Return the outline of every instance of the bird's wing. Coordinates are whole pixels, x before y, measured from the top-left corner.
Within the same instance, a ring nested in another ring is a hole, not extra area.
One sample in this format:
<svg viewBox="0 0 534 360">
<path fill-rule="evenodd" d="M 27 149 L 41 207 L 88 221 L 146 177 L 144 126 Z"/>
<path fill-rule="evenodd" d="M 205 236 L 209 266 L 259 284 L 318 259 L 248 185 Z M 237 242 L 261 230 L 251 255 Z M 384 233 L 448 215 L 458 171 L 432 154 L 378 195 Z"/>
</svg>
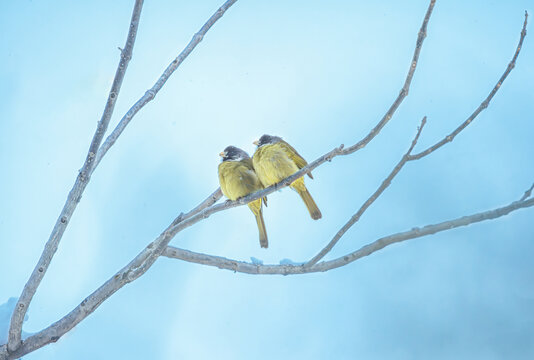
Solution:
<svg viewBox="0 0 534 360">
<path fill-rule="evenodd" d="M 226 197 L 230 198 L 226 185 L 226 178 L 224 175 L 224 166 L 225 168 L 224 162 L 223 162 L 219 164 L 218 169 L 218 174 L 221 190 Z"/>
<path fill-rule="evenodd" d="M 305 159 L 289 144 L 283 140 L 282 139 L 279 143 L 286 154 L 297 166 L 300 169 L 307 165 L 307 163 Z M 312 173 L 308 173 L 308 176 L 313 179 Z"/>
<path fill-rule="evenodd" d="M 254 170 L 250 169 L 245 169 L 244 167 L 239 170 L 241 170 L 239 174 L 243 185 L 249 190 L 249 193 L 251 193 L 261 189 L 263 189 L 263 187 Z"/>
<path fill-rule="evenodd" d="M 243 162 L 250 170 L 254 174 L 252 174 L 247 171 L 248 175 L 248 179 L 250 183 L 254 183 L 255 191 L 260 190 L 258 189 L 263 189 L 263 186 L 256 173 L 254 170 L 252 157 L 248 159 L 243 160 Z M 262 200 L 266 207 L 267 207 L 267 197 L 263 197 Z"/>
</svg>

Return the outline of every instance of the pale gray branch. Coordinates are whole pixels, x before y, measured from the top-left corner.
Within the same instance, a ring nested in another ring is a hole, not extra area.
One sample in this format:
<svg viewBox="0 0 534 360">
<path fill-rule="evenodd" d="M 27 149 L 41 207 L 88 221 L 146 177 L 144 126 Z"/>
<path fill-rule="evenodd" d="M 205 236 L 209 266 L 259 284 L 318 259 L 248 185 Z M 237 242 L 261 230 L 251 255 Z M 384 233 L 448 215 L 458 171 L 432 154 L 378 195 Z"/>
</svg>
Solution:
<svg viewBox="0 0 534 360">
<path fill-rule="evenodd" d="M 303 266 L 307 267 L 311 267 L 324 257 L 337 243 L 341 238 L 361 217 L 364 213 L 389 186 L 394 178 L 398 174 L 409 159 L 409 155 L 410 155 L 417 142 L 426 122 L 426 115 L 422 120 L 422 121 L 413 140 L 408 150 L 390 173 L 377 189 L 364 203 L 360 208 L 349 220 L 335 235 L 327 245 L 316 255 Z"/>
<path fill-rule="evenodd" d="M 534 183 L 533 183 L 530 188 L 526 191 L 525 192 L 521 198 L 520 201 L 524 201 L 525 200 L 531 196 L 532 192 L 534 189 Z"/>
<path fill-rule="evenodd" d="M 17 350 L 12 352 L 7 353 L 7 345 L 0 346 L 0 360 L 9 359 L 15 359 L 34 351 L 50 343 L 55 342 L 93 312 L 108 298 L 125 285 L 133 281 L 146 272 L 165 248 L 169 242 L 181 228 L 173 227 L 174 223 L 190 216 L 193 211 L 199 211 L 199 209 L 207 206 L 218 199 L 220 190 L 218 190 L 213 193 L 194 209 L 190 212 L 186 214 L 182 214 L 157 238 L 146 247 L 130 262 L 85 299 L 75 308 L 65 316 L 48 327 L 33 335 L 27 338 Z"/>
<path fill-rule="evenodd" d="M 58 247 L 59 243 L 88 183 L 95 164 L 95 157 L 107 129 L 122 83 L 126 69 L 131 58 L 132 52 L 136 37 L 143 0 L 137 0 L 134 7 L 125 47 L 121 52 L 120 60 L 104 111 L 92 140 L 84 163 L 67 198 L 66 202 L 57 220 L 40 258 L 22 292 L 12 316 L 10 325 L 8 341 L 8 350 L 13 353 L 21 344 L 21 336 L 23 320 L 32 299 Z"/>
<path fill-rule="evenodd" d="M 381 238 L 353 252 L 333 260 L 318 263 L 310 267 L 305 267 L 301 265 L 259 265 L 206 254 L 197 253 L 169 246 L 166 247 L 162 255 L 168 257 L 243 273 L 254 274 L 272 274 L 289 275 L 328 271 L 348 264 L 358 259 L 371 254 L 395 243 L 420 237 L 487 220 L 499 218 L 519 209 L 534 206 L 534 198 L 522 201 L 517 201 L 503 207 L 430 225 L 391 235 Z M 142 266 L 149 246 L 129 264 L 88 297 L 78 306 L 66 316 L 45 329 L 31 336 L 23 342 L 22 347 L 8 356 L 5 345 L 0 348 L 0 359 L 17 358 L 57 340 L 96 309 L 102 302 L 123 286 L 133 280 L 131 272 Z"/>
<path fill-rule="evenodd" d="M 526 29 L 528 14 L 529 13 L 525 12 L 525 18 L 520 37 L 519 43 L 513 57 L 506 70 L 488 96 L 474 113 L 452 133 L 437 143 L 426 150 L 414 155 L 411 154 L 417 138 L 414 141 L 409 151 L 377 190 L 360 208 L 349 220 L 335 235 L 331 240 L 321 251 L 305 264 L 306 268 L 315 264 L 328 254 L 346 232 L 350 228 L 356 223 L 367 209 L 389 185 L 391 181 L 406 162 L 411 161 L 418 160 L 430 154 L 445 144 L 448 143 L 474 120 L 482 110 L 486 108 L 491 100 L 515 65 L 516 60 L 520 52 L 523 41 L 526 34 Z"/>
<path fill-rule="evenodd" d="M 386 236 L 379 239 L 353 252 L 332 260 L 318 263 L 309 267 L 302 265 L 259 265 L 212 255 L 204 254 L 169 246 L 165 250 L 162 255 L 167 257 L 195 263 L 248 274 L 291 275 L 328 271 L 348 264 L 356 260 L 380 250 L 392 244 L 403 241 L 417 238 L 488 220 L 499 218 L 519 209 L 526 208 L 534 206 L 534 199 L 513 202 L 506 206 L 487 211 L 465 216 L 420 228 L 414 228 L 411 230 Z"/>
<path fill-rule="evenodd" d="M 523 41 L 526 35 L 526 29 L 528 17 L 528 13 L 525 11 L 524 23 L 522 29 L 520 36 L 520 39 L 512 59 L 504 72 L 494 87 L 486 98 L 472 114 L 459 126 L 455 130 L 433 145 L 417 154 L 411 155 L 415 159 L 419 159 L 429 154 L 438 149 L 447 143 L 452 142 L 452 140 L 476 118 L 482 111 L 488 107 L 490 102 L 497 92 L 509 74 L 515 66 L 516 61 L 522 48 Z"/>
<path fill-rule="evenodd" d="M 148 103 L 154 99 L 156 95 L 174 72 L 182 63 L 202 40 L 210 28 L 223 16 L 227 9 L 231 7 L 237 0 L 228 0 L 217 10 L 193 37 L 186 47 L 182 51 L 168 66 L 156 82 L 128 111 L 122 118 L 117 126 L 107 138 L 98 151 L 95 163 L 98 164 L 109 149 L 114 144 L 136 113 Z"/>
<path fill-rule="evenodd" d="M 423 22 L 419 31 L 417 40 L 416 41 L 416 45 L 408 73 L 403 86 L 398 96 L 381 120 L 379 122 L 370 132 L 367 136 L 357 143 L 345 149 L 343 153 L 350 154 L 364 147 L 374 138 L 393 116 L 395 112 L 409 92 L 410 85 L 418 63 L 418 60 L 423 43 L 427 35 L 427 26 L 435 4 L 435 0 L 431 0 L 424 18 Z"/>
<path fill-rule="evenodd" d="M 392 244 L 429 235 L 478 222 L 499 218 L 519 209 L 534 206 L 534 198 L 522 201 L 517 201 L 503 207 L 430 225 L 391 235 L 381 238 L 353 252 L 333 260 L 318 263 L 310 267 L 305 267 L 301 265 L 258 265 L 217 256 L 198 253 L 169 246 L 166 247 L 162 255 L 167 257 L 248 274 L 272 274 L 289 275 L 328 271 L 348 264 L 360 258 L 367 256 Z M 142 266 L 146 257 L 142 256 L 145 251 L 140 254 L 129 264 L 88 297 L 78 306 L 65 317 L 43 330 L 31 336 L 23 342 L 22 347 L 8 356 L 5 345 L 0 348 L 0 359 L 17 358 L 57 340 L 96 309 L 102 302 L 124 285 L 134 280 L 131 272 Z"/>
<path fill-rule="evenodd" d="M 179 223 L 180 221 L 185 220 L 205 209 L 215 204 L 222 196 L 222 192 L 220 188 L 218 188 L 202 202 L 188 213 L 183 215 L 176 218 L 171 225 L 172 226 L 173 226 Z"/>
<path fill-rule="evenodd" d="M 222 195 L 219 188 L 204 201 L 186 215 L 181 215 L 155 240 L 150 244 L 127 265 L 88 297 L 78 306 L 64 317 L 52 325 L 22 342 L 21 337 L 22 321 L 28 305 L 57 247 L 64 228 L 61 232 L 59 237 L 54 234 L 48 242 L 37 266 L 34 271 L 38 277 L 36 281 L 33 274 L 25 288 L 14 313 L 8 343 L 0 347 L 0 359 L 15 359 L 57 340 L 91 313 L 104 301 L 123 286 L 145 273 L 180 229 L 173 225 L 215 203 Z M 65 206 L 70 206 L 73 201 L 75 207 L 81 196 L 77 186 L 80 180 L 84 190 L 93 170 L 114 140 L 106 147 L 98 149 L 108 124 L 127 64 L 131 57 L 131 53 L 137 29 L 143 1 L 137 0 L 135 5 L 127 41 L 125 49 L 121 51 L 121 60 L 105 111 L 90 148 L 88 157 Z M 164 84 L 168 78 L 176 68 L 189 54 L 212 26 L 236 0 L 229 0 L 216 11 L 193 38 L 187 48 L 175 59 L 155 85 L 155 94 Z M 58 223 L 65 225 L 72 212 L 66 217 L 60 216 Z M 139 106 L 141 99 L 130 110 L 136 108 L 134 115 L 145 103 Z M 94 162 L 97 149 L 102 150 L 98 160 Z M 127 121 L 116 135 L 118 137 L 127 124 Z"/>
</svg>

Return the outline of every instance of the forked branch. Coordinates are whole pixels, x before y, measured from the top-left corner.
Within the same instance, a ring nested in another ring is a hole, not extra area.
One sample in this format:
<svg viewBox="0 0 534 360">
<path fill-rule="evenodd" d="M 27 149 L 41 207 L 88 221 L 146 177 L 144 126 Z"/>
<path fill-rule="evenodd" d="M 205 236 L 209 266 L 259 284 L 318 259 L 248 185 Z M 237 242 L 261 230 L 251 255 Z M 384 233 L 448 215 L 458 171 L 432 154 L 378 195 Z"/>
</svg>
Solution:
<svg viewBox="0 0 534 360">
<path fill-rule="evenodd" d="M 330 261 L 320 261 L 335 245 L 348 229 L 354 225 L 371 205 L 385 190 L 407 162 L 417 160 L 428 155 L 450 141 L 471 123 L 481 111 L 485 109 L 513 68 L 522 46 L 526 34 L 527 16 L 526 12 L 520 40 L 515 53 L 506 70 L 488 96 L 469 118 L 450 134 L 429 148 L 417 154 L 411 154 L 426 122 L 424 118 L 407 152 L 375 192 L 345 224 L 323 250 L 304 265 L 257 265 L 216 256 L 201 254 L 168 246 L 173 237 L 182 230 L 218 212 L 242 205 L 272 193 L 337 156 L 351 154 L 366 146 L 390 120 L 408 93 L 427 31 L 427 26 L 436 0 L 431 0 L 417 37 L 416 46 L 405 82 L 399 94 L 386 113 L 369 133 L 354 145 L 346 148 L 342 145 L 333 149 L 279 183 L 235 201 L 229 201 L 222 204 L 215 204 L 222 196 L 220 189 L 216 190 L 190 212 L 180 215 L 153 241 L 129 263 L 91 294 L 67 315 L 48 327 L 21 342 L 22 321 L 32 298 L 55 252 L 70 218 L 95 168 L 138 111 L 155 97 L 175 70 L 193 50 L 212 26 L 237 0 L 227 0 L 193 37 L 189 44 L 169 65 L 154 85 L 129 110 L 106 140 L 102 143 L 133 47 L 143 1 L 136 0 L 125 50 L 121 50 L 121 59 L 105 109 L 94 136 L 85 162 L 40 259 L 23 291 L 12 318 L 8 344 L 0 346 L 0 359 L 17 358 L 57 340 L 93 312 L 107 299 L 122 287 L 144 274 L 161 255 L 186 261 L 252 274 L 300 274 L 330 270 L 347 264 L 377 251 L 394 243 L 416 238 L 486 220 L 498 218 L 518 209 L 534 206 L 534 199 L 530 198 L 534 185 L 517 201 L 503 207 L 383 237 L 351 253 Z"/>
<path fill-rule="evenodd" d="M 370 243 L 353 252 L 329 261 L 320 262 L 311 266 L 297 265 L 260 265 L 217 256 L 204 254 L 190 251 L 171 246 L 167 247 L 162 255 L 167 257 L 195 263 L 248 274 L 281 275 L 293 275 L 327 271 L 344 266 L 354 261 L 378 251 L 392 244 L 429 235 L 488 220 L 492 220 L 506 215 L 517 210 L 534 206 L 534 199 L 524 199 L 499 208 L 462 217 L 422 227 L 417 227 L 407 231 L 385 236 Z"/>
<path fill-rule="evenodd" d="M 155 98 L 155 97 L 173 73 L 183 62 L 201 41 L 209 30 L 237 0 L 228 0 L 216 11 L 193 37 L 186 47 L 182 51 L 168 66 L 156 82 L 127 112 L 116 127 L 97 151 L 95 163 L 98 164 L 102 158 L 116 141 L 138 111 Z"/>
<path fill-rule="evenodd" d="M 11 353 L 21 346 L 21 336 L 23 320 L 32 299 L 49 266 L 70 219 L 75 210 L 90 179 L 93 170 L 96 164 L 95 157 L 109 124 L 128 64 L 131 58 L 143 4 L 143 0 L 137 0 L 134 7 L 125 47 L 121 51 L 121 55 L 112 86 L 110 90 L 104 111 L 92 140 L 84 163 L 67 198 L 66 202 L 57 220 L 40 258 L 24 288 L 14 310 L 11 320 L 8 338 L 8 349 Z"/>
<path fill-rule="evenodd" d="M 168 67 L 152 88 L 139 100 L 132 107 L 123 118 L 104 144 L 101 144 L 111 118 L 127 67 L 132 56 L 132 52 L 137 32 L 143 0 L 136 0 L 133 11 L 125 47 L 121 51 L 121 57 L 102 117 L 99 122 L 85 161 L 52 232 L 39 261 L 24 288 L 12 316 L 8 338 L 8 343 L 0 346 L 0 359 L 11 358 L 17 358 L 51 342 L 55 341 L 67 331 L 77 324 L 77 322 L 57 322 L 47 329 L 53 328 L 56 335 L 40 332 L 40 336 L 33 336 L 23 342 L 21 341 L 22 323 L 30 303 L 58 247 L 60 241 L 73 213 L 77 206 L 94 170 L 108 150 L 117 139 L 134 115 L 153 98 L 176 69 L 198 44 L 213 25 L 236 0 L 228 0 L 217 10 L 194 36 L 192 40 L 180 54 Z M 200 204 L 198 208 L 211 205 L 220 198 L 220 191 L 216 191 L 204 203 Z M 146 258 L 140 255 L 130 263 L 135 269 L 139 269 L 138 263 L 146 263 Z M 128 279 L 136 278 L 135 274 L 140 272 L 131 270 Z M 72 321 L 73 312 L 66 316 Z M 99 301 L 95 308 L 102 302 Z"/>
<path fill-rule="evenodd" d="M 523 26 L 520 34 L 520 38 L 514 54 L 506 69 L 488 96 L 469 118 L 465 121 L 455 130 L 449 135 L 424 151 L 414 155 L 410 153 L 406 154 L 402 161 L 396 166 L 402 167 L 406 162 L 418 160 L 430 154 L 447 143 L 449 143 L 477 117 L 483 109 L 487 108 L 490 101 L 500 88 L 504 81 L 515 66 L 515 63 L 522 47 L 523 41 L 526 35 L 526 30 L 528 15 L 525 11 L 525 17 Z M 321 251 L 305 264 L 306 267 L 310 267 L 322 259 L 326 254 L 330 252 L 347 230 L 353 226 L 361 217 L 367 209 L 389 185 L 398 172 L 393 171 L 390 175 L 379 188 L 361 207 L 335 235 L 331 240 Z"/>
<path fill-rule="evenodd" d="M 482 111 L 488 107 L 490 102 L 500 88 L 507 77 L 515 66 L 517 59 L 522 48 L 522 45 L 527 33 L 526 29 L 528 18 L 528 12 L 525 11 L 524 23 L 522 29 L 519 42 L 512 58 L 506 69 L 489 94 L 474 112 L 460 125 L 452 132 L 439 141 L 438 142 L 417 154 L 412 155 L 414 160 L 419 159 L 429 154 L 438 149 L 447 143 L 452 142 L 452 140 L 476 118 Z"/>
</svg>

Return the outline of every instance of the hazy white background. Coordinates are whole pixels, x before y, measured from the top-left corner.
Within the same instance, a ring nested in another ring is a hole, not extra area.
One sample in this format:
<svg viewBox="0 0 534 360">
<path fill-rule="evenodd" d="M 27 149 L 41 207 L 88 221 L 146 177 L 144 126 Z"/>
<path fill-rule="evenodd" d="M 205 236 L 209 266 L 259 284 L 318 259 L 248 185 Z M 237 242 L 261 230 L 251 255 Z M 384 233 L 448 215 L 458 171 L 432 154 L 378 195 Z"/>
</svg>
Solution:
<svg viewBox="0 0 534 360">
<path fill-rule="evenodd" d="M 217 187 L 218 153 L 229 143 L 253 152 L 252 141 L 264 133 L 281 135 L 310 161 L 342 143 L 349 145 L 362 138 L 386 111 L 402 87 L 428 1 L 268 1 L 238 1 L 220 20 L 153 101 L 140 112 L 97 169 L 30 308 L 24 331 L 35 332 L 62 317 L 155 238 L 180 211 L 188 211 Z M 335 359 L 495 359 L 499 358 L 530 359 L 534 356 L 534 209 L 526 209 L 500 219 L 396 245 L 343 268 L 326 273 L 290 277 L 245 275 L 162 258 L 142 278 L 122 289 L 60 341 L 28 355 L 27 359 L 153 358 L 158 359 Z M 3 1 L 0 5 L 0 257 L 0 304 L 19 295 L 40 253 L 84 159 L 97 122 L 100 118 L 127 32 L 134 1 L 33 1 Z M 430 22 L 427 37 L 409 95 L 390 123 L 366 149 L 318 168 L 308 186 L 324 216 L 314 223 L 296 194 L 288 189 L 272 195 L 265 213 L 270 249 L 260 250 L 254 218 L 245 206 L 217 214 L 178 235 L 171 244 L 184 248 L 248 261 L 252 256 L 274 264 L 285 258 L 303 262 L 316 253 L 374 190 L 406 150 L 423 115 L 429 116 L 418 150 L 433 143 L 458 126 L 488 94 L 508 64 L 517 45 L 525 8 L 534 14 L 531 0 L 481 1 L 438 1 Z M 489 107 L 457 140 L 423 160 L 408 164 L 386 192 L 340 242 L 329 257 L 339 256 L 384 235 L 503 205 L 519 198 L 534 180 L 533 154 L 534 72 L 534 33 L 532 24 L 516 67 Z M 151 85 L 222 1 L 145 1 L 133 55 L 110 127 Z"/>
</svg>

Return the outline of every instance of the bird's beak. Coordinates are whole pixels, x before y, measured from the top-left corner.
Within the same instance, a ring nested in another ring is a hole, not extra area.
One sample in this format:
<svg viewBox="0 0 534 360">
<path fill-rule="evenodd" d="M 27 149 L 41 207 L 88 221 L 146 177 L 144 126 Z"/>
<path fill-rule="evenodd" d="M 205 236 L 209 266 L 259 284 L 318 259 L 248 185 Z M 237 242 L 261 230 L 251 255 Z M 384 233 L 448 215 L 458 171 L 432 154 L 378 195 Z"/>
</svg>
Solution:
<svg viewBox="0 0 534 360">
<path fill-rule="evenodd" d="M 259 145 L 259 141 L 257 140 L 256 140 L 252 143 L 257 146 Z"/>
<path fill-rule="evenodd" d="M 222 157 L 226 157 L 226 155 L 227 155 L 225 151 L 223 151 L 219 153 L 219 156 Z"/>
</svg>

